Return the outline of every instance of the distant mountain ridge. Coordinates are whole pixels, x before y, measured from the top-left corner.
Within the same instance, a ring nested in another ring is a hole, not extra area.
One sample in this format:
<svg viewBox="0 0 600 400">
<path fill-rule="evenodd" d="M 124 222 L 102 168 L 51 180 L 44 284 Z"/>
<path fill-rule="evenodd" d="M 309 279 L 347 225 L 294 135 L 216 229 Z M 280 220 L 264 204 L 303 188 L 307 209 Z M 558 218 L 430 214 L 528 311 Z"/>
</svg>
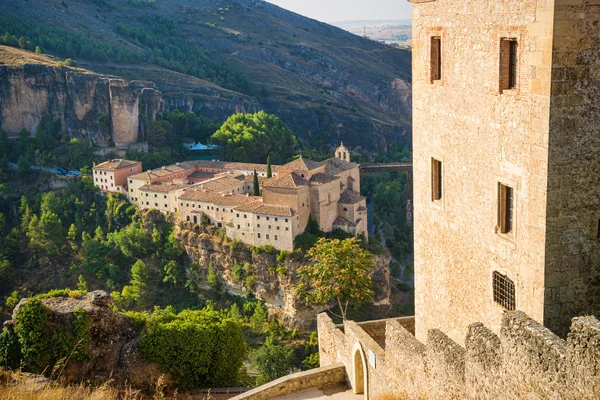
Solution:
<svg viewBox="0 0 600 400">
<path fill-rule="evenodd" d="M 411 61 L 409 52 L 391 48 L 258 0 L 20 0 L 6 0 L 0 3 L 0 36 L 7 27 L 11 34 L 29 39 L 34 45 L 49 35 L 44 29 L 80 35 L 84 43 L 105 56 L 77 56 L 78 52 L 85 54 L 79 45 L 67 46 L 59 40 L 41 47 L 44 51 L 64 58 L 71 57 L 91 71 L 123 77 L 128 80 L 151 80 L 162 93 L 166 110 L 178 109 L 205 113 L 207 90 L 213 106 L 218 98 L 228 105 L 221 110 L 212 106 L 207 112 L 222 119 L 236 111 L 235 99 L 239 98 L 277 115 L 292 128 L 299 138 L 314 147 L 330 146 L 342 139 L 349 145 L 375 151 L 385 150 L 389 144 L 410 142 L 411 132 Z M 16 17 L 20 17 L 32 24 L 25 29 L 23 24 L 7 24 Z M 34 36 L 38 27 L 41 33 L 37 41 Z M 185 62 L 191 57 L 198 62 Z"/>
</svg>

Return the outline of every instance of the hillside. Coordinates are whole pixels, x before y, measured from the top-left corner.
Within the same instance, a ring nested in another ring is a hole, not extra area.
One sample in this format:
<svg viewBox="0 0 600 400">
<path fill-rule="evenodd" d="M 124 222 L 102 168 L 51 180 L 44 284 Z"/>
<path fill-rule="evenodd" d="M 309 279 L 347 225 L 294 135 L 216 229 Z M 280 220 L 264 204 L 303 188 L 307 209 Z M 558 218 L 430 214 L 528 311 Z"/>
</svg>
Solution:
<svg viewBox="0 0 600 400">
<path fill-rule="evenodd" d="M 89 70 L 122 77 L 128 80 L 152 80 L 162 93 L 167 111 L 173 109 L 202 111 L 205 105 L 196 93 L 216 84 L 215 92 L 226 101 L 236 96 L 252 103 L 257 102 L 268 112 L 278 114 L 299 136 L 314 146 L 329 145 L 342 139 L 351 146 L 384 151 L 388 144 L 410 141 L 411 90 L 410 85 L 410 54 L 351 34 L 335 27 L 303 17 L 262 1 L 252 0 L 26 0 L 7 0 L 0 3 L 0 34 L 7 32 L 17 37 L 24 36 L 23 46 L 32 50 L 39 45 L 43 51 L 64 59 L 70 57 Z M 207 116 L 224 118 L 236 110 L 225 106 L 220 114 L 213 107 Z"/>
</svg>

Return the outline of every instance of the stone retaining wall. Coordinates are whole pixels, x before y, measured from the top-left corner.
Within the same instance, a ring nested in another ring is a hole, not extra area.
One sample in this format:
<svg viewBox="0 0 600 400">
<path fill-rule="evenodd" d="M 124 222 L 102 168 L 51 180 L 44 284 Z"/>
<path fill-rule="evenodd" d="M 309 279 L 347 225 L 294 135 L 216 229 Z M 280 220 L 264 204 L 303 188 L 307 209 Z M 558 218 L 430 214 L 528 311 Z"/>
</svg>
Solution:
<svg viewBox="0 0 600 400">
<path fill-rule="evenodd" d="M 346 379 L 344 364 L 339 363 L 327 366 L 297 373 L 286 376 L 239 395 L 230 400 L 265 400 L 316 387 L 321 387 L 344 383 Z"/>
</svg>

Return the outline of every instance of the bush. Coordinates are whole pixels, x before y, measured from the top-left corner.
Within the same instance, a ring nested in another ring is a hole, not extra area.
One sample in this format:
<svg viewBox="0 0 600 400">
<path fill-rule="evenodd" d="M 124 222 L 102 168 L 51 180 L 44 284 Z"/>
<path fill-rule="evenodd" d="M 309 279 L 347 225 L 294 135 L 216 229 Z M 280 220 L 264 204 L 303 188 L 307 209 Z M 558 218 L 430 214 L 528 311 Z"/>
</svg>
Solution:
<svg viewBox="0 0 600 400">
<path fill-rule="evenodd" d="M 148 331 L 144 334 L 138 343 L 139 350 L 144 358 L 149 361 L 158 363 L 163 371 L 172 375 L 177 381 L 179 386 L 183 389 L 202 387 L 216 387 L 235 386 L 238 382 L 239 372 L 246 354 L 246 346 L 240 325 L 232 320 L 223 318 L 218 312 L 208 308 L 200 311 L 187 310 L 175 315 L 165 317 L 150 318 Z"/>
<path fill-rule="evenodd" d="M 91 338 L 90 334 L 91 324 L 89 314 L 83 309 L 76 309 L 73 314 L 73 318 L 69 327 L 65 328 L 51 327 L 48 320 L 48 312 L 39 298 L 32 298 L 17 312 L 14 330 L 19 342 L 25 369 L 29 371 L 40 373 L 45 370 L 51 371 L 54 366 L 65 357 L 70 356 L 75 360 L 83 361 L 89 358 L 88 345 Z"/>
<path fill-rule="evenodd" d="M 259 372 L 257 379 L 257 385 L 261 385 L 276 379 L 290 373 L 293 367 L 294 352 L 292 348 L 277 345 L 273 344 L 272 338 L 268 338 L 265 344 L 253 353 L 250 358 L 253 365 Z"/>
</svg>

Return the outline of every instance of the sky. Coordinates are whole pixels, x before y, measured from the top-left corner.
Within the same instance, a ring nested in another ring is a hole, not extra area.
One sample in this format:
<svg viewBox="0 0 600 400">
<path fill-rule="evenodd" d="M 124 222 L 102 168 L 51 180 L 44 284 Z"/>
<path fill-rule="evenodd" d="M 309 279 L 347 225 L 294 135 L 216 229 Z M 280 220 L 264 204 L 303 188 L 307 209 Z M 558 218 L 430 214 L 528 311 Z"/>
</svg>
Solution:
<svg viewBox="0 0 600 400">
<path fill-rule="evenodd" d="M 334 22 L 354 20 L 388 20 L 411 19 L 411 4 L 406 0 L 266 0 L 269 2 L 302 15 L 324 22 Z"/>
</svg>

